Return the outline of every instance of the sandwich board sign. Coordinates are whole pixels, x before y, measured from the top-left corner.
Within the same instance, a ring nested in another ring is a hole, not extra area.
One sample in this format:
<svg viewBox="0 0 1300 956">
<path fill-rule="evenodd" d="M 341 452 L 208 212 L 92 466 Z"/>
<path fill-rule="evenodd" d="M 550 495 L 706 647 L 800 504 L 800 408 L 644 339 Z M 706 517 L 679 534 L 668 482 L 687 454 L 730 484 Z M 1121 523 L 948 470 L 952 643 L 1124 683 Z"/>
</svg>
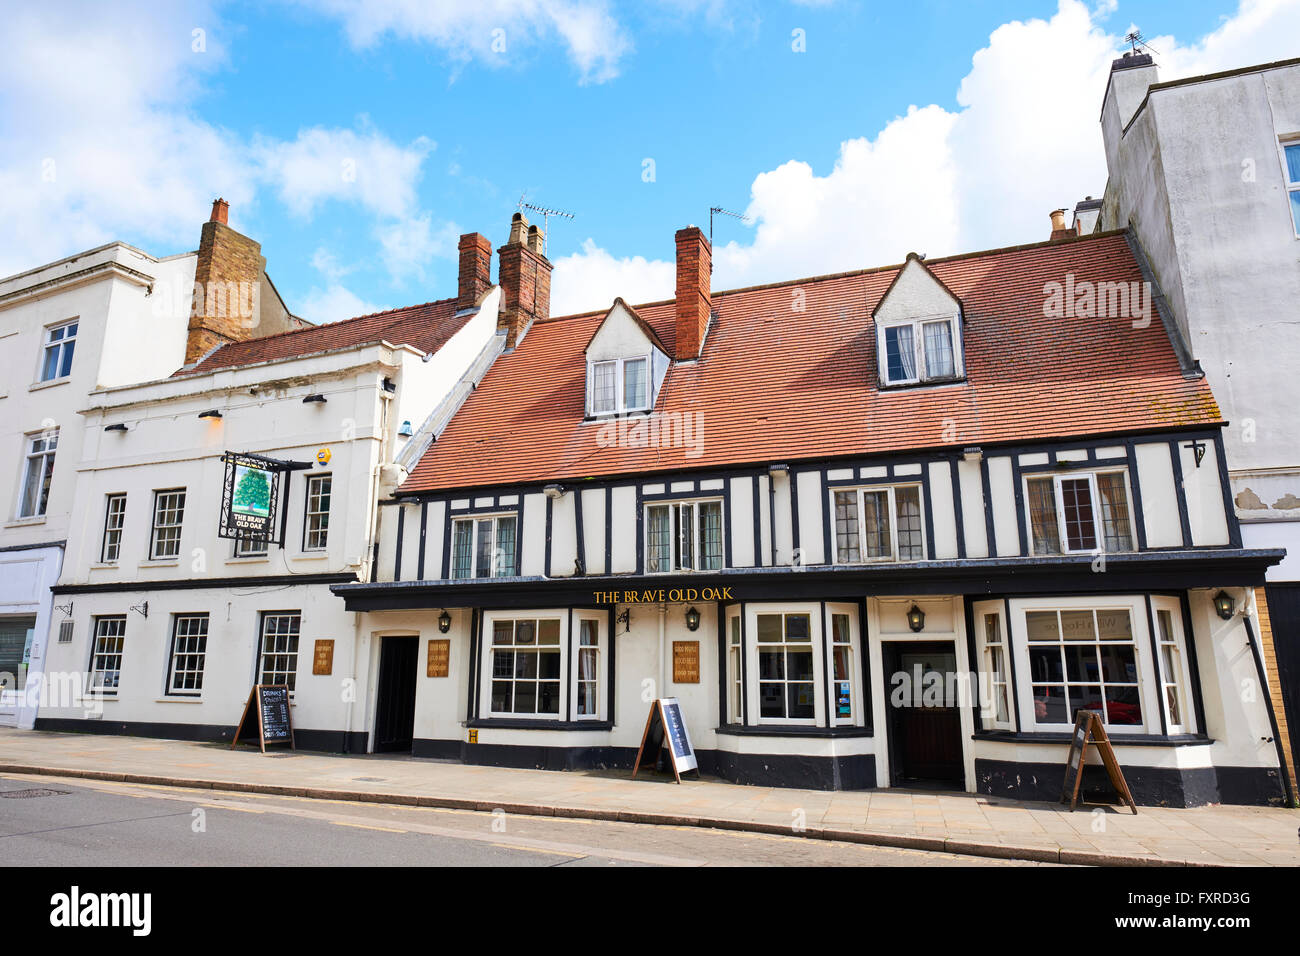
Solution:
<svg viewBox="0 0 1300 956">
<path fill-rule="evenodd" d="M 633 772 L 634 778 L 643 762 L 657 764 L 661 751 L 666 751 L 677 782 L 681 783 L 681 773 L 693 770 L 698 774 L 698 762 L 691 743 L 678 700 L 674 697 L 653 700 Z"/>
<path fill-rule="evenodd" d="M 1077 712 L 1075 725 L 1072 732 L 1062 793 L 1060 802 L 1065 803 L 1068 797 L 1072 811 L 1076 808 L 1087 748 L 1090 743 L 1096 747 L 1106 769 L 1111 783 L 1121 799 L 1137 815 L 1137 809 L 1099 715 L 1092 711 L 1082 709 Z"/>
<path fill-rule="evenodd" d="M 277 744 L 288 743 L 292 749 L 296 750 L 290 706 L 289 688 L 285 685 L 255 685 L 249 696 L 230 748 L 235 748 L 241 737 L 251 742 L 254 737 L 260 745 L 261 751 L 265 753 L 267 744 Z"/>
</svg>

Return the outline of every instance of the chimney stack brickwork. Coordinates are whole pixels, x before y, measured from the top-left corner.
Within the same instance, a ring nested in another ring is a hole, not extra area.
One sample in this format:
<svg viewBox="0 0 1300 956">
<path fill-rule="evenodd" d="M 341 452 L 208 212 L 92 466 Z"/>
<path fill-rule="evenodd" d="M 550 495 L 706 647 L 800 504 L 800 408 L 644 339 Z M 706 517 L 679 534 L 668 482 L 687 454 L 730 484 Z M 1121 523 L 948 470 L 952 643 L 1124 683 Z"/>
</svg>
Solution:
<svg viewBox="0 0 1300 956">
<path fill-rule="evenodd" d="M 492 285 L 490 276 L 493 251 L 489 240 L 481 234 L 473 233 L 460 236 L 459 243 L 459 264 L 457 309 L 472 308 L 480 298 Z"/>
<path fill-rule="evenodd" d="M 692 360 L 699 357 L 711 314 L 711 245 L 697 226 L 690 226 L 676 232 L 676 316 L 675 357 L 679 360 Z"/>
<path fill-rule="evenodd" d="M 1052 228 L 1050 236 L 1050 240 L 1055 240 L 1072 237 L 1076 235 L 1076 230 L 1066 226 L 1064 218 L 1066 213 L 1066 209 L 1058 209 L 1051 212 L 1050 216 Z"/>
<path fill-rule="evenodd" d="M 261 255 L 259 243 L 233 230 L 227 223 L 229 205 L 223 198 L 213 202 L 210 220 L 203 225 L 197 259 L 184 363 L 192 364 L 217 346 L 255 337 L 260 315 L 260 290 L 266 259 Z"/>
<path fill-rule="evenodd" d="M 506 332 L 506 348 L 513 348 L 524 336 L 532 322 L 549 317 L 551 273 L 552 265 L 542 253 L 542 235 L 535 225 L 531 227 L 520 212 L 513 215 L 508 242 L 498 249 L 499 261 L 499 281 L 502 291 L 502 304 L 497 328 Z"/>
</svg>

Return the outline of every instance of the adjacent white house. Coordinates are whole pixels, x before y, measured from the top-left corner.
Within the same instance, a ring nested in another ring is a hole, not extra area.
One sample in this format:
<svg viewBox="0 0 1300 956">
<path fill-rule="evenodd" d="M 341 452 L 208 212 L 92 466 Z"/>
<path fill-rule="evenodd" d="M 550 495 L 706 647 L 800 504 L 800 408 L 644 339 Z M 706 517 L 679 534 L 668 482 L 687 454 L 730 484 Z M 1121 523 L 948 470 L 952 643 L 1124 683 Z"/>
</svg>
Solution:
<svg viewBox="0 0 1300 956">
<path fill-rule="evenodd" d="M 1283 738 L 1294 770 L 1300 758 L 1300 624 L 1300 421 L 1294 410 L 1300 398 L 1300 84 L 1300 58 L 1161 83 L 1156 61 L 1147 53 L 1129 53 L 1114 62 L 1100 113 L 1109 177 L 1102 200 L 1087 200 L 1075 208 L 1078 231 L 1129 229 L 1164 297 L 1156 303 L 1206 374 L 1229 426 L 1223 432 L 1235 509 L 1246 547 L 1286 549 L 1288 557 L 1269 571 L 1260 599 L 1260 622 L 1273 695 L 1282 697 L 1286 715 L 1274 732 Z"/>
<path fill-rule="evenodd" d="M 187 351 L 198 347 L 202 327 L 228 324 L 227 339 L 244 338 L 304 325 L 282 305 L 258 255 L 245 258 L 242 272 L 230 271 L 225 250 L 234 243 L 255 254 L 258 245 L 224 224 L 225 204 L 219 200 L 211 222 L 204 224 L 199 251 L 158 258 L 118 241 L 0 280 L 0 351 L 5 363 L 0 389 L 0 503 L 0 724 L 32 727 L 37 695 L 24 693 L 29 674 L 41 673 L 51 617 L 51 586 L 58 581 L 66 543 L 73 537 L 73 513 L 85 421 L 81 414 L 89 392 L 167 376 L 185 363 Z M 210 321 L 206 295 L 191 299 L 198 278 L 215 291 Z M 241 282 L 246 293 L 242 305 L 237 298 Z M 226 297 L 227 283 L 236 290 L 234 298 Z"/>
<path fill-rule="evenodd" d="M 224 345 L 183 367 L 177 363 L 149 382 L 96 388 L 81 396 L 79 443 L 65 447 L 62 465 L 75 489 L 67 533 L 67 555 L 54 592 L 54 633 L 45 660 L 45 692 L 37 728 L 228 740 L 254 684 L 288 684 L 300 747 L 365 750 L 365 735 L 357 732 L 365 697 L 356 693 L 356 620 L 328 585 L 370 579 L 375 565 L 376 503 L 406 476 L 402 463 L 427 447 L 503 347 L 496 323 L 502 291 L 488 282 L 491 248 L 480 235 L 462 237 L 462 278 L 457 297 Z M 270 515 L 266 536 L 222 537 L 222 514 L 240 493 L 226 478 L 230 455 L 266 464 L 275 479 L 256 504 Z"/>
</svg>

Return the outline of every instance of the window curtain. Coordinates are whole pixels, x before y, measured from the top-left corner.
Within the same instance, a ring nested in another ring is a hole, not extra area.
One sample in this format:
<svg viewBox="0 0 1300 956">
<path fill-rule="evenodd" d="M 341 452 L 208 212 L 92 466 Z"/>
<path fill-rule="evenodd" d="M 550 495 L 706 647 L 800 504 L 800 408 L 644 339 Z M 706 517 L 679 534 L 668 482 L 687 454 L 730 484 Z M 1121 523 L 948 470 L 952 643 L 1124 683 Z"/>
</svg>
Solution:
<svg viewBox="0 0 1300 956">
<path fill-rule="evenodd" d="M 923 341 L 925 352 L 926 373 L 928 377 L 946 377 L 955 374 L 954 358 L 951 325 L 947 321 L 926 323 L 923 327 Z"/>
<path fill-rule="evenodd" d="M 889 381 L 898 381 L 916 378 L 915 359 L 915 350 L 912 326 L 894 326 L 885 329 L 887 376 Z"/>
<path fill-rule="evenodd" d="M 1106 473 L 1097 475 L 1097 483 L 1101 507 L 1103 530 L 1104 550 L 1108 552 L 1126 551 L 1132 549 L 1131 524 L 1123 475 L 1119 473 Z"/>
<path fill-rule="evenodd" d="M 1029 502 L 1033 550 L 1035 554 L 1059 554 L 1061 550 L 1053 482 L 1051 478 L 1041 478 L 1028 480 Z"/>
<path fill-rule="evenodd" d="M 671 535 L 668 508 L 663 506 L 648 508 L 647 570 L 654 572 L 670 570 L 668 564 L 671 543 L 670 539 Z"/>
</svg>

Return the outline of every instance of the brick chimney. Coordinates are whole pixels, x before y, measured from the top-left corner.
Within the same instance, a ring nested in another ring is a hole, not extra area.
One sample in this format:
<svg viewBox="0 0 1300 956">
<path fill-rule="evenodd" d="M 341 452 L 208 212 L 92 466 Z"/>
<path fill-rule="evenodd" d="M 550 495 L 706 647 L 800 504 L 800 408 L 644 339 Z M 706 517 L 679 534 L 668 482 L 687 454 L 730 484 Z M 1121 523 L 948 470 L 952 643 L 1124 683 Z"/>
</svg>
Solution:
<svg viewBox="0 0 1300 956">
<path fill-rule="evenodd" d="M 481 234 L 472 233 L 461 236 L 459 242 L 459 267 L 457 308 L 462 310 L 473 307 L 484 292 L 492 286 L 490 277 L 492 254 L 492 248 L 488 239 Z"/>
<path fill-rule="evenodd" d="M 1064 218 L 1066 211 L 1065 209 L 1057 209 L 1050 212 L 1051 228 L 1050 240 L 1055 240 L 1072 237 L 1076 235 L 1076 231 L 1066 226 Z"/>
<path fill-rule="evenodd" d="M 675 357 L 679 360 L 693 360 L 699 357 L 711 314 L 711 245 L 697 226 L 689 226 L 676 232 L 676 316 Z"/>
<path fill-rule="evenodd" d="M 229 205 L 223 198 L 214 200 L 209 221 L 203 225 L 197 259 L 184 363 L 191 364 L 217 346 L 254 337 L 259 333 L 261 283 L 266 261 L 260 254 L 260 244 L 234 230 L 227 224 Z"/>
<path fill-rule="evenodd" d="M 502 305 L 498 320 L 498 330 L 506 331 L 506 348 L 512 348 L 521 342 L 532 322 L 549 317 L 551 271 L 552 265 L 542 252 L 544 236 L 535 225 L 531 226 L 521 213 L 516 212 L 512 218 L 508 242 L 498 249 L 499 261 L 499 283 L 502 289 Z"/>
</svg>

